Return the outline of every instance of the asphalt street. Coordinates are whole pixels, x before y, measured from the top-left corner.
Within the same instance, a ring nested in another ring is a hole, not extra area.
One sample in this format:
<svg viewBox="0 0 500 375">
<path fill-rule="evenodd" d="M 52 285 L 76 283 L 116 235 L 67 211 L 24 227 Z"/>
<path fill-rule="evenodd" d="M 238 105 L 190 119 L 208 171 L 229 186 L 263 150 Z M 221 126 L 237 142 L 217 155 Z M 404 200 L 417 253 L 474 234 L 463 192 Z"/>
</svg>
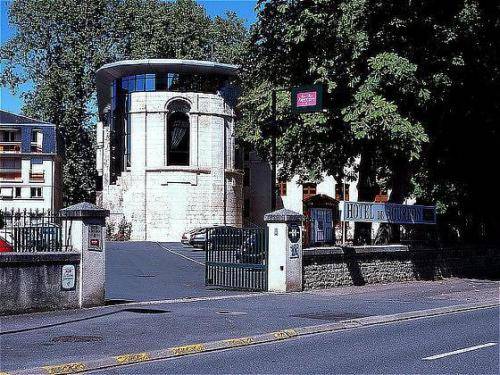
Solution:
<svg viewBox="0 0 500 375">
<path fill-rule="evenodd" d="M 483 310 L 412 321 L 332 333 L 320 334 L 286 341 L 212 353 L 205 353 L 179 358 L 98 371 L 99 373 L 122 374 L 153 374 L 176 373 L 195 374 L 218 373 L 390 373 L 458 373 L 499 374 L 498 317 L 498 308 Z M 490 345 L 466 352 L 455 354 L 449 352 L 490 343 Z M 443 357 L 435 359 L 424 359 L 438 354 L 447 354 Z"/>
<path fill-rule="evenodd" d="M 217 296 L 196 300 L 177 300 L 154 303 L 110 306 L 99 308 L 2 317 L 0 339 L 1 371 L 94 359 L 126 353 L 134 353 L 181 345 L 246 336 L 290 328 L 308 326 L 368 316 L 380 315 L 462 304 L 466 302 L 498 301 L 498 282 L 459 280 L 448 280 L 439 283 L 423 282 L 335 289 L 324 291 L 284 294 L 260 294 Z M 493 326 L 487 332 L 499 332 Z"/>
<path fill-rule="evenodd" d="M 225 291 L 210 290 L 205 287 L 205 265 L 205 255 L 204 251 L 185 246 L 180 243 L 132 242 L 108 242 L 106 252 L 106 298 L 110 300 L 145 301 L 220 295 L 229 293 Z"/>
<path fill-rule="evenodd" d="M 107 297 L 113 299 L 146 301 L 79 310 L 58 311 L 2 317 L 0 321 L 0 371 L 31 368 L 40 366 L 97 359 L 129 353 L 135 353 L 182 345 L 260 334 L 289 328 L 310 326 L 345 320 L 478 302 L 498 302 L 498 281 L 451 279 L 435 282 L 419 282 L 371 285 L 285 294 L 231 292 L 206 289 L 204 285 L 204 253 L 186 248 L 179 244 L 133 243 L 111 243 L 108 247 L 107 268 Z M 498 341 L 498 308 L 423 320 L 301 338 L 290 341 L 195 356 L 123 368 L 130 373 L 207 372 L 399 372 L 403 369 L 420 372 L 444 372 L 434 363 L 421 363 L 423 357 L 475 345 Z M 499 353 L 497 346 L 460 354 L 460 358 L 473 358 L 478 364 L 478 372 L 489 372 L 499 365 L 487 355 Z M 457 355 L 450 372 L 464 365 Z M 446 358 L 435 363 L 448 363 Z M 413 350 L 415 344 L 422 348 Z M 358 361 L 353 353 L 360 355 Z"/>
</svg>

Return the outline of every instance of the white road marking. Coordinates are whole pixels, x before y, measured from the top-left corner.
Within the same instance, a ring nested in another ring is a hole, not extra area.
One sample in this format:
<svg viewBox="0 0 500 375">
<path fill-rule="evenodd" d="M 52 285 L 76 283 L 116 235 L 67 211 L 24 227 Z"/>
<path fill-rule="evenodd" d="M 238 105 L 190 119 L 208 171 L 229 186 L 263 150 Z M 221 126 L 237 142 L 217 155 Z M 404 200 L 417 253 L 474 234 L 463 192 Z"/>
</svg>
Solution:
<svg viewBox="0 0 500 375">
<path fill-rule="evenodd" d="M 205 264 L 196 260 L 179 253 L 162 245 L 158 242 L 156 242 L 157 245 L 162 248 L 172 253 L 188 260 L 195 263 L 200 265 L 205 266 Z"/>
<path fill-rule="evenodd" d="M 488 347 L 491 347 L 497 345 L 497 343 L 485 343 L 487 344 L 483 344 L 470 347 L 457 350 L 445 353 L 435 355 L 423 358 L 423 360 L 434 360 L 442 358 L 449 356 L 460 354 Z"/>
</svg>

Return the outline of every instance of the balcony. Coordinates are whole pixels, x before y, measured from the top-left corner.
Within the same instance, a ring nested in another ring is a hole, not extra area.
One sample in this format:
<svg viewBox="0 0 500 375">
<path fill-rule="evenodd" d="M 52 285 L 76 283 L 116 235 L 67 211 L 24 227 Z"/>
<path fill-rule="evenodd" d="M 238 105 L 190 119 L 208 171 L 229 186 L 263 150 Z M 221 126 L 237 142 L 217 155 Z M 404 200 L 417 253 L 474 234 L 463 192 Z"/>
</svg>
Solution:
<svg viewBox="0 0 500 375">
<path fill-rule="evenodd" d="M 14 142 L 0 142 L 0 153 L 21 153 L 21 141 L 16 141 Z"/>
<path fill-rule="evenodd" d="M 43 172 L 34 172 L 30 171 L 29 178 L 29 180 L 30 182 L 41 183 L 45 182 L 45 173 Z"/>
<path fill-rule="evenodd" d="M 42 150 L 42 145 L 40 143 L 32 142 L 31 145 L 31 152 L 34 153 L 42 153 L 43 149 Z"/>
<path fill-rule="evenodd" d="M 22 174 L 21 169 L 1 168 L 0 169 L 0 182 L 22 182 Z"/>
</svg>

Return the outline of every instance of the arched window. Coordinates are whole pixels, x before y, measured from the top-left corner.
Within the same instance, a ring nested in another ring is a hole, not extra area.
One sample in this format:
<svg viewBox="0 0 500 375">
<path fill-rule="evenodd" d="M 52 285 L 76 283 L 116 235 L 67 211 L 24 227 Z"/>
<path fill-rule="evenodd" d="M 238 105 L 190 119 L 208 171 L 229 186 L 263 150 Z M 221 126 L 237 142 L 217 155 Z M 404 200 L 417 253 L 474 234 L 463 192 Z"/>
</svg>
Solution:
<svg viewBox="0 0 500 375">
<path fill-rule="evenodd" d="M 167 165 L 173 165 L 188 166 L 190 157 L 189 152 L 190 143 L 189 118 L 187 114 L 183 112 L 174 112 L 168 115 L 167 122 Z"/>
</svg>

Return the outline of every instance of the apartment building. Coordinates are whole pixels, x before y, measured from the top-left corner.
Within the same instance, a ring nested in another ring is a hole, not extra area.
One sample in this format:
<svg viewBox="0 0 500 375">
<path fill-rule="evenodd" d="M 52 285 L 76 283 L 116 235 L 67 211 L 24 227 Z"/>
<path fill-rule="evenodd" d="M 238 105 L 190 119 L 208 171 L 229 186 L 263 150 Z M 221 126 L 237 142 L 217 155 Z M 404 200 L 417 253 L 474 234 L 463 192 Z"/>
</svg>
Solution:
<svg viewBox="0 0 500 375">
<path fill-rule="evenodd" d="M 22 209 L 41 210 L 58 210 L 61 205 L 60 163 L 57 155 L 56 134 L 55 125 L 27 117 L 0 110 L 0 210 Z"/>
</svg>

